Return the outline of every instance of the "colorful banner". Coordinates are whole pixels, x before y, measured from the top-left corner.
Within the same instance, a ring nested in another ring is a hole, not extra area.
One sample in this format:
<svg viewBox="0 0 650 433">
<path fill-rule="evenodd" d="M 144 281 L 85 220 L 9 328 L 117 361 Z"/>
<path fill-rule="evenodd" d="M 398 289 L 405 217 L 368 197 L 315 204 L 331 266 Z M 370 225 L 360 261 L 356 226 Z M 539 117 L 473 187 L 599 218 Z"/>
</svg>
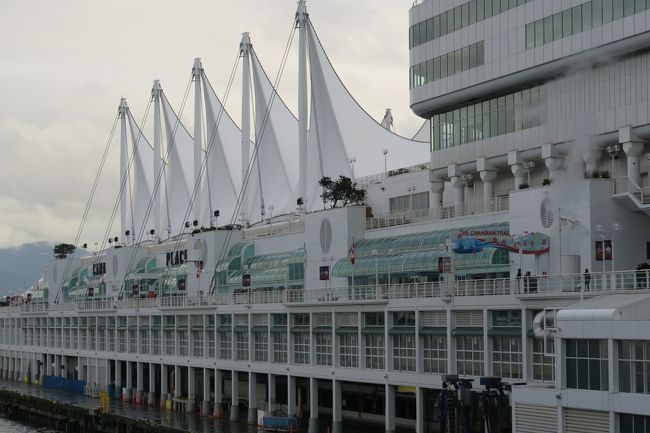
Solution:
<svg viewBox="0 0 650 433">
<path fill-rule="evenodd" d="M 547 235 L 539 233 L 529 233 L 519 236 L 514 236 L 504 230 L 479 229 L 477 230 L 460 231 L 457 235 L 457 239 L 453 240 L 452 248 L 454 253 L 459 254 L 464 254 L 477 253 L 482 251 L 486 248 L 495 248 L 504 249 L 516 253 L 539 255 L 549 252 L 549 247 L 550 241 Z"/>
</svg>

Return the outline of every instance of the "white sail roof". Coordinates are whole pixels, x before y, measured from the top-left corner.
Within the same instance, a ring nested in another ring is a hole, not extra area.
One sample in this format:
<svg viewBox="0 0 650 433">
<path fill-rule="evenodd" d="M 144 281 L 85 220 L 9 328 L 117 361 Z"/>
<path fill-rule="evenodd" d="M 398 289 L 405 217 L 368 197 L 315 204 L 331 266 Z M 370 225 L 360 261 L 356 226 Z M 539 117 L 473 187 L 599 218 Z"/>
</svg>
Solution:
<svg viewBox="0 0 650 433">
<path fill-rule="evenodd" d="M 383 151 L 387 150 L 389 155 L 400 156 L 387 159 L 397 161 L 399 167 L 418 164 L 429 159 L 429 144 L 425 142 L 413 141 L 391 132 L 383 127 L 364 110 L 352 96 L 341 81 L 329 60 L 310 21 L 308 28 L 308 41 L 311 72 L 312 98 L 312 114 L 308 150 L 307 182 L 308 186 L 308 206 L 310 210 L 322 208 L 318 180 L 325 175 L 336 179 L 339 175 L 353 177 L 349 159 L 356 158 L 355 175 L 360 176 L 384 171 L 384 158 Z"/>
<path fill-rule="evenodd" d="M 280 98 L 261 65 L 255 53 L 251 49 L 251 60 L 255 97 L 255 124 L 256 146 L 252 154 L 251 172 L 247 186 L 247 212 L 250 222 L 258 222 L 265 218 L 261 213 L 261 202 L 263 198 L 267 213 L 273 205 L 273 213 L 277 215 L 290 212 L 293 208 L 294 192 L 297 184 L 298 172 L 298 121 L 293 115 Z"/>
<path fill-rule="evenodd" d="M 431 136 L 431 125 L 430 120 L 425 120 L 421 127 L 420 128 L 412 138 L 412 140 L 426 142 L 430 142 Z"/>
<path fill-rule="evenodd" d="M 203 202 L 208 206 L 203 206 L 205 210 L 201 219 L 203 221 L 208 221 L 214 210 L 219 210 L 221 215 L 218 224 L 236 222 L 238 217 L 234 215 L 241 182 L 241 154 L 238 150 L 241 142 L 241 131 L 226 111 L 207 78 L 203 72 L 202 80 L 206 114 L 206 142 L 207 162 L 203 173 L 202 192 Z"/>
<path fill-rule="evenodd" d="M 127 217 L 129 221 L 129 226 L 133 232 L 134 239 L 145 239 L 148 232 L 153 226 L 153 213 L 150 208 L 154 182 L 154 151 L 137 124 L 129 109 L 128 112 L 128 122 L 131 135 L 131 140 L 133 152 L 133 191 L 130 198 L 131 204 L 131 210 Z"/>
<path fill-rule="evenodd" d="M 167 159 L 163 200 L 163 214 L 168 217 L 163 221 L 167 223 L 173 236 L 182 232 L 185 223 L 191 216 L 190 206 L 192 193 L 194 189 L 193 147 L 194 143 L 193 138 L 185 128 L 171 106 L 165 95 L 161 91 L 161 104 L 167 140 Z"/>
</svg>

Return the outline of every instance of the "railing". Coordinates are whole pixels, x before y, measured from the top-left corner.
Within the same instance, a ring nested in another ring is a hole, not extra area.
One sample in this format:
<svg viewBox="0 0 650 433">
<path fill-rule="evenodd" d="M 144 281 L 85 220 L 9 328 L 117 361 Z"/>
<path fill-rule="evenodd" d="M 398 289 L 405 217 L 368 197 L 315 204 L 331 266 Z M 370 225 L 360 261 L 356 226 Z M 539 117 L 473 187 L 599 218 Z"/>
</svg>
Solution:
<svg viewBox="0 0 650 433">
<path fill-rule="evenodd" d="M 0 311 L 34 313 L 52 311 L 93 311 L 98 310 L 150 308 L 181 308 L 226 305 L 281 304 L 346 303 L 383 302 L 392 300 L 440 298 L 475 296 L 497 296 L 512 295 L 520 297 L 592 296 L 607 294 L 631 292 L 643 290 L 650 291 L 650 270 L 599 273 L 528 276 L 505 278 L 445 281 L 421 283 L 412 283 L 320 288 L 311 289 L 287 288 L 240 290 L 226 294 L 194 296 L 172 296 L 166 297 L 125 299 L 99 298 L 73 303 L 45 304 L 26 304 L 18 306 L 4 307 Z"/>
<path fill-rule="evenodd" d="M 245 240 L 260 238 L 260 237 L 273 236 L 283 234 L 304 232 L 304 220 L 301 218 L 271 223 L 244 229 L 242 232 Z"/>
<path fill-rule="evenodd" d="M 430 209 L 399 211 L 380 215 L 366 219 L 366 229 L 370 230 L 422 222 L 441 220 L 489 213 L 504 212 L 509 210 L 509 196 L 504 196 L 492 199 L 470 202 L 452 206 Z"/>
<path fill-rule="evenodd" d="M 630 179 L 627 177 L 620 177 L 612 180 L 612 195 L 623 194 L 627 193 L 635 197 L 641 204 L 645 205 L 650 204 L 650 187 L 642 188 Z"/>
<path fill-rule="evenodd" d="M 431 167 L 429 162 L 425 162 L 417 165 L 390 170 L 383 172 L 361 177 L 357 177 L 353 180 L 360 186 L 363 187 L 367 187 L 373 183 L 380 182 L 387 178 L 403 174 L 425 170 L 427 170 Z"/>
</svg>

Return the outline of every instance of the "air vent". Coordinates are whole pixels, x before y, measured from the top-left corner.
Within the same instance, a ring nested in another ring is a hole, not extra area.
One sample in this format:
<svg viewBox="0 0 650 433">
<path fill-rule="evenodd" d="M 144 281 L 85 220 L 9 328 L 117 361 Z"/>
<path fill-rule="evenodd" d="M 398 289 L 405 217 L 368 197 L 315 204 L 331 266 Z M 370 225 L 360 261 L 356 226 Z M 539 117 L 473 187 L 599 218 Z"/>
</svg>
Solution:
<svg viewBox="0 0 650 433">
<path fill-rule="evenodd" d="M 332 238 L 332 230 L 331 225 L 328 219 L 324 219 L 321 223 L 320 232 L 320 244 L 323 254 L 327 254 L 330 250 Z"/>
<path fill-rule="evenodd" d="M 554 220 L 554 216 L 551 202 L 547 194 L 541 202 L 540 211 L 540 217 L 541 223 L 544 228 L 550 228 L 553 224 Z"/>
</svg>

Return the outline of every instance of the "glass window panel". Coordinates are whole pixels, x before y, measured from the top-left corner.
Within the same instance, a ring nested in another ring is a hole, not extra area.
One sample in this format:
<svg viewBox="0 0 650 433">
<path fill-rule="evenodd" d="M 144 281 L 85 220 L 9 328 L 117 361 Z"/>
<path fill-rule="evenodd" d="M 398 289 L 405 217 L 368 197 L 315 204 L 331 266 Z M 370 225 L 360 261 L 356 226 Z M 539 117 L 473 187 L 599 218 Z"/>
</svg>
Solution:
<svg viewBox="0 0 650 433">
<path fill-rule="evenodd" d="M 450 33 L 454 31 L 455 27 L 454 20 L 454 16 L 455 12 L 453 8 L 452 10 L 447 11 L 447 33 Z"/>
<path fill-rule="evenodd" d="M 635 13 L 637 13 L 645 10 L 646 8 L 646 0 L 636 0 L 635 3 Z"/>
<path fill-rule="evenodd" d="M 592 26 L 595 27 L 602 25 L 603 19 L 603 0 L 594 0 L 590 3 L 592 3 Z"/>
<path fill-rule="evenodd" d="M 635 0 L 624 0 L 624 16 L 628 16 L 633 14 L 634 13 L 635 5 Z"/>
<path fill-rule="evenodd" d="M 433 77 L 434 72 L 433 69 L 433 59 L 427 61 L 426 72 L 426 82 L 432 82 L 434 78 Z"/>
<path fill-rule="evenodd" d="M 602 18 L 603 16 L 602 22 L 604 23 L 608 23 L 612 21 L 613 19 L 613 0 L 603 0 L 603 13 Z"/>
<path fill-rule="evenodd" d="M 420 43 L 425 43 L 427 40 L 426 30 L 427 31 L 426 21 L 420 23 Z"/>
<path fill-rule="evenodd" d="M 476 0 L 471 0 L 468 5 L 469 11 L 469 25 L 476 23 L 477 19 L 476 13 L 477 11 L 477 4 Z"/>
<path fill-rule="evenodd" d="M 577 6 L 572 9 L 572 30 L 573 34 L 581 33 L 582 29 L 582 8 L 581 6 Z"/>
<path fill-rule="evenodd" d="M 449 53 L 445 56 L 447 57 L 448 71 L 448 76 L 454 75 L 456 71 L 455 70 L 454 53 L 452 52 L 453 53 Z"/>
<path fill-rule="evenodd" d="M 477 66 L 478 64 L 478 54 L 477 52 L 478 44 L 472 44 L 469 48 L 469 68 L 473 68 Z"/>
<path fill-rule="evenodd" d="M 590 29 L 592 26 L 592 6 L 591 2 L 587 2 L 582 5 L 582 27 L 583 31 L 586 30 Z"/>
<path fill-rule="evenodd" d="M 485 17 L 485 0 L 477 0 L 476 3 L 476 17 L 477 21 L 482 21 Z"/>
<path fill-rule="evenodd" d="M 501 12 L 506 12 L 509 8 L 509 0 L 501 0 Z"/>
<path fill-rule="evenodd" d="M 629 414 L 621 414 L 623 413 L 619 414 L 619 431 L 622 432 L 634 432 L 634 416 Z"/>
<path fill-rule="evenodd" d="M 483 65 L 485 62 L 485 54 L 484 41 L 482 41 L 477 44 L 478 46 L 478 63 L 479 65 Z"/>
<path fill-rule="evenodd" d="M 614 0 L 613 3 L 613 18 L 614 20 L 622 18 L 624 15 L 624 0 Z"/>
<path fill-rule="evenodd" d="M 441 77 L 441 69 L 440 71 L 441 65 L 441 61 L 440 57 L 436 57 L 438 58 L 433 59 L 433 79 L 438 81 Z"/>
<path fill-rule="evenodd" d="M 433 38 L 437 38 L 441 36 L 440 27 L 440 15 L 436 15 L 432 20 L 433 32 Z"/>
<path fill-rule="evenodd" d="M 552 20 L 553 18 L 553 40 L 557 40 L 562 38 L 562 13 L 558 13 L 554 15 L 553 14 Z"/>
<path fill-rule="evenodd" d="M 447 34 L 448 32 L 448 28 L 447 13 L 444 13 L 440 15 L 440 35 L 443 36 Z"/>
<path fill-rule="evenodd" d="M 526 37 L 526 49 L 530 49 L 534 47 L 535 45 L 535 23 L 530 23 L 525 26 Z"/>
<path fill-rule="evenodd" d="M 433 39 L 434 38 L 433 19 L 431 18 L 426 21 L 427 31 L 427 35 L 426 40 L 428 41 Z"/>
<path fill-rule="evenodd" d="M 485 11 L 484 9 L 485 18 L 489 18 L 493 16 L 493 11 L 494 7 L 493 4 L 494 0 L 485 0 Z M 499 0 L 495 0 L 497 1 Z"/>
<path fill-rule="evenodd" d="M 553 40 L 553 18 L 554 17 L 551 16 L 544 18 L 543 22 L 544 30 L 544 44 L 549 43 Z"/>
<path fill-rule="evenodd" d="M 462 50 L 457 50 L 454 52 L 455 60 L 455 73 L 460 73 L 463 69 L 462 54 Z"/>
<path fill-rule="evenodd" d="M 441 78 L 444 78 L 448 76 L 448 68 L 447 55 L 444 55 L 440 57 L 441 71 Z"/>
<path fill-rule="evenodd" d="M 470 67 L 470 51 L 469 47 L 464 47 L 462 50 L 462 70 L 464 71 L 469 69 Z"/>
<path fill-rule="evenodd" d="M 457 6 L 459 7 L 454 8 L 454 30 L 458 30 L 462 28 L 462 17 L 461 6 Z"/>
<path fill-rule="evenodd" d="M 493 5 L 492 14 L 493 16 L 499 14 L 501 11 L 501 0 L 493 0 Z"/>
<path fill-rule="evenodd" d="M 470 4 L 466 3 L 462 5 L 461 5 L 460 9 L 461 9 L 462 22 L 461 25 L 463 28 L 468 26 L 469 24 L 469 5 Z"/>
<path fill-rule="evenodd" d="M 572 32 L 571 9 L 570 9 L 562 12 L 563 16 L 563 37 L 571 36 Z"/>
<path fill-rule="evenodd" d="M 515 8 L 517 6 L 518 0 L 509 0 L 509 9 Z"/>
</svg>

